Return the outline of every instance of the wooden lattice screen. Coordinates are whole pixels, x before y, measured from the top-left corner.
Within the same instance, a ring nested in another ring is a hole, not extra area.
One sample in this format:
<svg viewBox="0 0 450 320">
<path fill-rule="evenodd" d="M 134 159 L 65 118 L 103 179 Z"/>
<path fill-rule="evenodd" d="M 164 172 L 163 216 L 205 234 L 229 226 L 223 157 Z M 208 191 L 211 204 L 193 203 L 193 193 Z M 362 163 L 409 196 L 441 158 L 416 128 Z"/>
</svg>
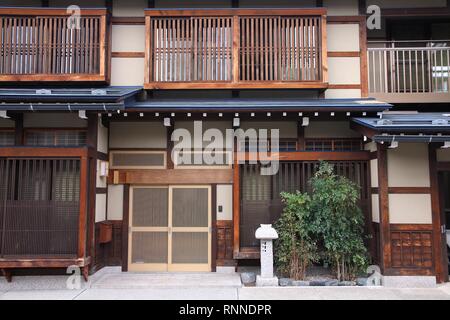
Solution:
<svg viewBox="0 0 450 320">
<path fill-rule="evenodd" d="M 77 257 L 78 233 L 80 205 L 80 160 L 75 158 L 25 158 L 2 158 L 0 162 L 0 258 L 27 257 L 31 258 L 48 257 Z"/>
<path fill-rule="evenodd" d="M 279 217 L 282 211 L 282 205 L 280 196 L 280 192 L 294 192 L 298 190 L 302 192 L 310 192 L 310 187 L 308 184 L 309 179 L 314 175 L 318 168 L 319 161 L 306 161 L 302 162 L 280 162 L 279 170 L 277 174 L 270 176 L 266 176 L 260 175 L 260 165 L 252 164 L 240 165 L 241 178 L 240 243 L 240 247 L 254 247 L 260 245 L 254 236 L 256 229 L 261 224 L 270 224 L 275 222 Z M 370 190 L 369 165 L 367 161 L 330 161 L 334 166 L 336 174 L 344 176 L 356 183 L 360 188 L 360 205 L 367 218 L 370 208 Z"/>
<path fill-rule="evenodd" d="M 255 10 L 238 9 L 234 10 L 146 10 L 147 41 L 146 46 L 146 71 L 145 87 L 149 89 L 206 88 L 257 88 L 261 87 L 320 88 L 326 87 L 327 78 L 326 55 L 326 20 L 325 11 L 321 9 L 309 10 Z"/>
</svg>

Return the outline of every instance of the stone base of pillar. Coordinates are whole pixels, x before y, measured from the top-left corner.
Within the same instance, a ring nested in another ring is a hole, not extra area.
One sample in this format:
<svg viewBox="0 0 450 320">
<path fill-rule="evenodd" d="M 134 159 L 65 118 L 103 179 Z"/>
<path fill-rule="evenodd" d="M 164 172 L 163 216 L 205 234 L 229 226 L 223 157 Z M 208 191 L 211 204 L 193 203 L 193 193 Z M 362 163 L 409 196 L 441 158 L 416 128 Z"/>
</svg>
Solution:
<svg viewBox="0 0 450 320">
<path fill-rule="evenodd" d="M 276 277 L 268 278 L 264 278 L 258 275 L 257 274 L 256 282 L 256 286 L 278 286 L 278 278 Z"/>
</svg>

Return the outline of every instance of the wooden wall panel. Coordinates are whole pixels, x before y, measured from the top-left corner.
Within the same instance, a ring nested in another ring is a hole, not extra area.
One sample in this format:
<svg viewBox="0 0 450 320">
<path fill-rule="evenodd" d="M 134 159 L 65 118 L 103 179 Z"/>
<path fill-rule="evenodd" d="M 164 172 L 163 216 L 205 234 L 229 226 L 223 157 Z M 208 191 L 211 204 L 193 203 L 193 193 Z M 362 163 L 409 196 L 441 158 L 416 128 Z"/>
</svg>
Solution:
<svg viewBox="0 0 450 320">
<path fill-rule="evenodd" d="M 217 235 L 217 266 L 230 266 L 235 264 L 233 257 L 233 221 L 221 220 L 216 221 Z"/>
</svg>

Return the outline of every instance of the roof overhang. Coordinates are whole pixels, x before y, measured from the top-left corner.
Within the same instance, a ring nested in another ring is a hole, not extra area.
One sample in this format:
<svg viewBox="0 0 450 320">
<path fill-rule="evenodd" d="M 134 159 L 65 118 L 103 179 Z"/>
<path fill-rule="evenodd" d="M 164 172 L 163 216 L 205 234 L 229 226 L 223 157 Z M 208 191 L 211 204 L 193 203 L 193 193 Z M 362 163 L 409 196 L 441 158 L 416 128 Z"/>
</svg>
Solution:
<svg viewBox="0 0 450 320">
<path fill-rule="evenodd" d="M 382 113 L 379 118 L 353 118 L 351 124 L 351 128 L 357 131 L 376 142 L 381 143 L 388 142 L 407 142 L 442 143 L 450 141 L 450 115 L 443 113 L 415 113 Z"/>
<path fill-rule="evenodd" d="M 178 111 L 223 112 L 246 111 L 256 112 L 277 111 L 297 111 L 301 112 L 328 111 L 350 111 L 375 112 L 384 111 L 390 109 L 392 105 L 372 99 L 316 99 L 312 100 L 304 99 L 275 99 L 247 98 L 249 99 L 237 98 L 229 99 L 152 99 L 142 102 L 137 102 L 126 107 L 131 111 L 151 111 L 164 112 Z"/>
<path fill-rule="evenodd" d="M 85 88 L 0 88 L 0 103 L 4 105 L 8 103 L 70 103 L 118 103 L 123 102 L 129 99 L 133 99 L 135 95 L 142 91 L 142 87 L 119 87 L 111 86 L 109 87 Z"/>
</svg>

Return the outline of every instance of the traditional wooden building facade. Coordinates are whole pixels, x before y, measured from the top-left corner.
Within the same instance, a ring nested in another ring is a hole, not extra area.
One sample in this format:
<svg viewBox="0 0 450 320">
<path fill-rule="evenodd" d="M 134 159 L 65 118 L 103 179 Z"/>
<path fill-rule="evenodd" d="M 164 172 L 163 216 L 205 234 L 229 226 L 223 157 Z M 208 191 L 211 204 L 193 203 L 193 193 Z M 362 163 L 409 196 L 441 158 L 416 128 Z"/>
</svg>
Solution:
<svg viewBox="0 0 450 320">
<path fill-rule="evenodd" d="M 428 276 L 440 282 L 449 280 L 446 238 L 446 215 L 450 204 L 449 177 L 450 166 L 448 108 L 450 100 L 449 82 L 450 8 L 447 0 L 411 1 L 306 0 L 302 1 L 236 0 L 201 1 L 153 0 L 100 0 L 80 1 L 50 0 L 0 0 L 0 268 L 7 277 L 22 268 L 63 268 L 74 264 L 82 267 L 85 276 L 106 265 L 121 265 L 123 271 L 214 271 L 259 258 L 259 249 L 253 233 L 260 223 L 273 223 L 281 213 L 280 191 L 308 190 L 307 180 L 313 175 L 320 160 L 332 161 L 338 173 L 349 177 L 360 186 L 360 203 L 366 218 L 367 243 L 374 264 L 378 264 L 385 276 Z M 225 136 L 228 129 L 279 129 L 279 144 L 267 142 L 271 152 L 266 158 L 279 159 L 279 168 L 275 175 L 262 175 L 259 162 L 238 162 L 235 155 L 262 160 L 250 144 L 219 150 L 227 161 L 220 165 L 208 163 L 182 164 L 171 136 L 179 129 L 192 134 L 192 158 L 208 146 L 202 135 L 211 128 Z M 376 4 L 381 11 L 381 28 L 368 28 L 367 7 Z M 201 123 L 200 137 L 195 123 Z"/>
</svg>

